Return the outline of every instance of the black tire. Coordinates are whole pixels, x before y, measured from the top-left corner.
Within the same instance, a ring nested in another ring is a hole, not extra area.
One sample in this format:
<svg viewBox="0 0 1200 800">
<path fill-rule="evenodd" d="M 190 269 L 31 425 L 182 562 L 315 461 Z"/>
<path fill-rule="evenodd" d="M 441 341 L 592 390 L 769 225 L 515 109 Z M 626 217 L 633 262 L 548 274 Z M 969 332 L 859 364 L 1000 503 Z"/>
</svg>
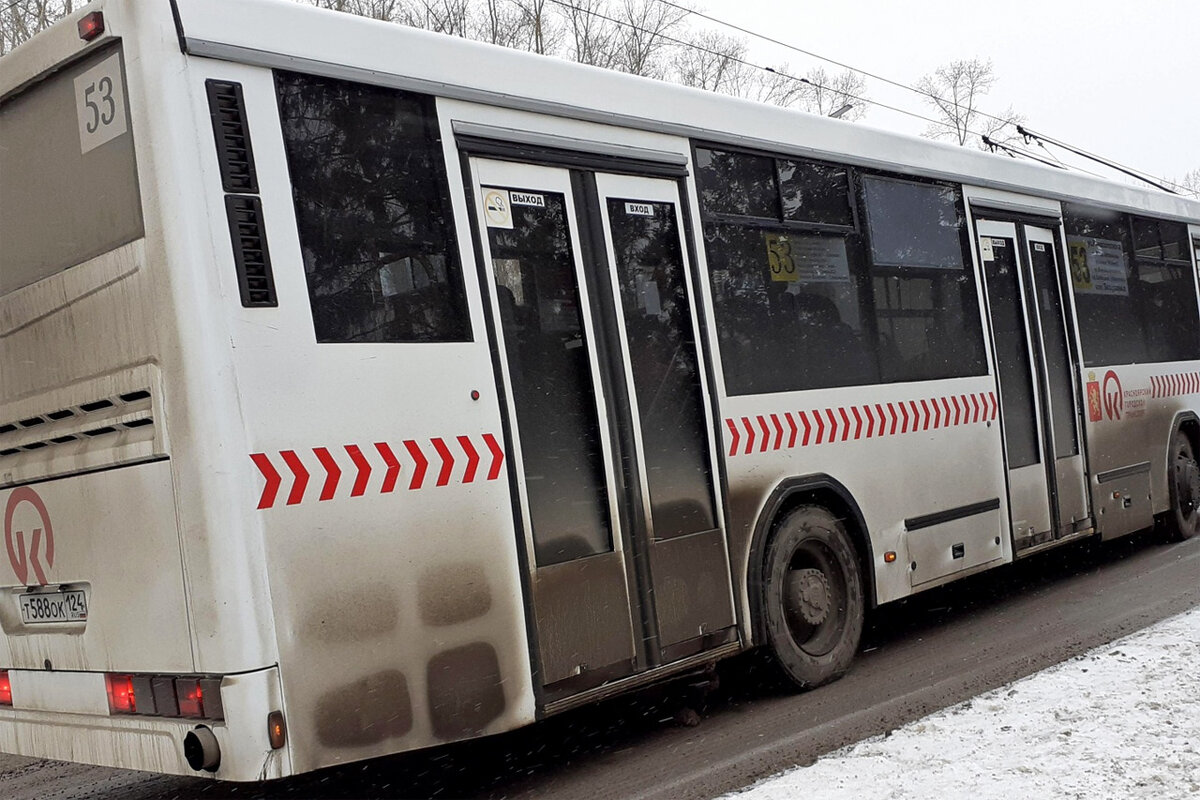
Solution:
<svg viewBox="0 0 1200 800">
<path fill-rule="evenodd" d="M 862 634 L 865 604 L 862 579 L 855 548 L 843 524 L 826 508 L 810 505 L 790 510 L 776 525 L 765 553 L 762 593 L 762 603 L 768 646 L 778 667 L 789 680 L 801 688 L 815 687 L 839 678 L 847 671 L 857 651 Z"/>
<path fill-rule="evenodd" d="M 1200 535 L 1200 470 L 1190 438 L 1180 429 L 1173 435 L 1169 468 L 1171 508 L 1166 517 L 1168 540 L 1181 541 Z"/>
</svg>

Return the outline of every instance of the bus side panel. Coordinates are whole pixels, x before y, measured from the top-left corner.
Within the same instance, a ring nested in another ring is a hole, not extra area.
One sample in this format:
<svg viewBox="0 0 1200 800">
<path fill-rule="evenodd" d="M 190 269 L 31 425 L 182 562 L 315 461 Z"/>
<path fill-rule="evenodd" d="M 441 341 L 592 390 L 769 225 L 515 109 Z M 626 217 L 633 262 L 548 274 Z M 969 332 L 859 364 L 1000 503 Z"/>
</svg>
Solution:
<svg viewBox="0 0 1200 800">
<path fill-rule="evenodd" d="M 1168 452 L 1176 418 L 1182 411 L 1196 413 L 1200 408 L 1200 361 L 1084 368 L 1081 372 L 1081 383 L 1085 388 L 1086 431 L 1096 526 L 1106 539 L 1143 529 L 1153 523 L 1153 515 L 1169 511 L 1171 500 L 1168 485 Z"/>
<path fill-rule="evenodd" d="M 213 169 L 207 179 L 216 267 L 233 334 L 235 376 L 249 444 L 243 453 L 228 453 L 227 467 L 251 490 L 234 499 L 263 532 L 293 765 L 299 771 L 506 730 L 534 720 L 530 668 L 501 423 L 456 158 L 451 147 L 446 157 L 474 341 L 458 343 L 317 343 L 271 72 L 194 59 L 193 90 L 200 116 L 204 78 L 235 80 L 242 85 L 257 164 L 263 212 L 274 267 L 278 308 L 242 309 L 221 208 L 220 179 Z"/>
</svg>

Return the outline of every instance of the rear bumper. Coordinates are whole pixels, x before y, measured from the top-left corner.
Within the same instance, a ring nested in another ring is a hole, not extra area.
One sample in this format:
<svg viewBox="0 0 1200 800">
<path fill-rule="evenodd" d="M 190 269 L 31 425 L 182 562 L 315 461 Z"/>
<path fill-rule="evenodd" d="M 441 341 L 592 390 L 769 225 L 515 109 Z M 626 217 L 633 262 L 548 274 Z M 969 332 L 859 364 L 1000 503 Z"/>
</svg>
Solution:
<svg viewBox="0 0 1200 800">
<path fill-rule="evenodd" d="M 12 671 L 13 707 L 0 707 L 0 751 L 16 755 L 76 762 L 119 768 L 238 781 L 264 780 L 292 775 L 290 747 L 270 748 L 267 715 L 282 708 L 278 670 L 274 667 L 222 678 L 221 695 L 225 720 L 217 722 L 108 714 L 106 697 L 93 698 L 95 685 L 103 692 L 103 679 L 97 682 L 93 673 L 61 673 L 63 701 L 56 710 L 45 710 L 45 698 L 21 698 L 21 671 Z M 220 747 L 221 761 L 216 771 L 194 771 L 184 756 L 184 736 L 201 723 L 211 728 Z"/>
</svg>

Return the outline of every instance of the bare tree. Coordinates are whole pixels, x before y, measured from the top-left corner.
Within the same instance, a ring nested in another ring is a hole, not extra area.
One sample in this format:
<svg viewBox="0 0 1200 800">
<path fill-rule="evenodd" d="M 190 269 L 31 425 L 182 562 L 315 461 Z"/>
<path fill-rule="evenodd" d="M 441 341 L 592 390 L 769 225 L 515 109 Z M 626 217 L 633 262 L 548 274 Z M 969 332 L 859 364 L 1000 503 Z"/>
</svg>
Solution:
<svg viewBox="0 0 1200 800">
<path fill-rule="evenodd" d="M 744 75 L 748 68 L 744 62 L 747 46 L 744 40 L 705 30 L 692 38 L 693 47 L 680 47 L 673 53 L 671 61 L 673 80 L 684 85 L 728 94 L 741 95 L 745 79 Z"/>
<path fill-rule="evenodd" d="M 404 14 L 397 20 L 414 27 L 418 27 L 437 32 L 468 38 L 476 27 L 473 22 L 471 0 L 415 0 L 411 6 L 404 9 Z"/>
<path fill-rule="evenodd" d="M 651 0 L 623 0 L 615 10 L 615 17 L 618 21 L 615 44 L 614 67 L 631 74 L 651 77 L 664 77 L 666 73 L 666 54 L 676 46 L 670 34 L 680 28 L 689 13 L 685 9 Z"/>
<path fill-rule="evenodd" d="M 972 58 L 952 61 L 920 79 L 915 87 L 926 96 L 926 102 L 936 110 L 941 124 L 930 126 L 922 135 L 936 139 L 949 139 L 962 146 L 973 140 L 980 149 L 986 148 L 981 135 L 1001 143 L 1012 141 L 1018 137 L 1016 126 L 1024 122 L 1024 118 L 1010 107 L 1001 115 L 990 115 L 983 112 L 978 107 L 980 99 L 988 94 L 995 82 L 993 62 L 989 59 Z"/>
<path fill-rule="evenodd" d="M 868 109 L 865 100 L 866 83 L 862 75 L 851 70 L 847 70 L 836 74 L 827 73 L 824 68 L 816 67 L 804 74 L 802 86 L 798 92 L 797 106 L 807 111 L 824 116 L 836 115 L 840 118 L 849 121 L 855 121 L 864 117 Z"/>
<path fill-rule="evenodd" d="M 576 0 L 571 4 L 561 9 L 568 32 L 568 55 L 573 61 L 606 68 L 615 68 L 617 64 L 616 45 L 620 37 L 619 25 L 612 21 L 611 10 L 606 0 Z"/>
<path fill-rule="evenodd" d="M 524 16 L 524 28 L 528 35 L 528 44 L 523 48 L 539 54 L 550 54 L 558 51 L 562 41 L 562 26 L 550 11 L 555 6 L 547 0 L 513 0 Z"/>
<path fill-rule="evenodd" d="M 73 12 L 77 3 L 72 0 L 16 0 L 8 4 L 0 3 L 0 56 L 9 52 L 17 46 L 64 16 Z"/>
<path fill-rule="evenodd" d="M 1200 198 L 1200 168 L 1196 168 L 1184 174 L 1184 176 L 1176 181 L 1170 181 L 1180 192 L 1196 198 Z"/>
</svg>

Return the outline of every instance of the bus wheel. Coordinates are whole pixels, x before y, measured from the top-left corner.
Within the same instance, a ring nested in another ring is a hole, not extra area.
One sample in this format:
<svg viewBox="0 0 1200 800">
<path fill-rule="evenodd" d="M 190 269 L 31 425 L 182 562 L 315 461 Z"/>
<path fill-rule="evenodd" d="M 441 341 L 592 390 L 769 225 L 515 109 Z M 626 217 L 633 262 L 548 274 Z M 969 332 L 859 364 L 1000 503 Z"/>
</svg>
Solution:
<svg viewBox="0 0 1200 800">
<path fill-rule="evenodd" d="M 1191 538 L 1200 532 L 1200 466 L 1197 462 L 1190 439 L 1182 430 L 1175 432 L 1172 443 L 1171 482 L 1172 508 L 1168 515 L 1168 534 L 1170 539 L 1180 541 Z"/>
<path fill-rule="evenodd" d="M 814 687 L 836 679 L 847 671 L 859 645 L 864 621 L 864 591 L 855 548 L 841 521 L 825 508 L 811 505 L 796 508 L 781 519 L 767 548 L 762 596 L 768 643 L 777 664 L 787 678 L 802 688 Z"/>
</svg>

